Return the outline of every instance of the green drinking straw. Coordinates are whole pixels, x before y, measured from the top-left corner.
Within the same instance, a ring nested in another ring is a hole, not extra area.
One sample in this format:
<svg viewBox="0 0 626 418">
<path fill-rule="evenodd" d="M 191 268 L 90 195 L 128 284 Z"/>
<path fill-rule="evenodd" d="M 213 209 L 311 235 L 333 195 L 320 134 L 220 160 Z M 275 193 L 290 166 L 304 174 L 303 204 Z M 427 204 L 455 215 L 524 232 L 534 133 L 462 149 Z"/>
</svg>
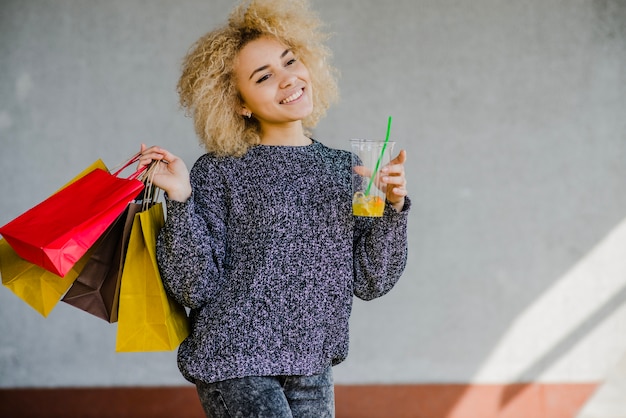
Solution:
<svg viewBox="0 0 626 418">
<path fill-rule="evenodd" d="M 389 116 L 388 121 L 385 141 L 383 145 L 381 153 L 377 161 L 375 168 L 373 172 L 366 190 L 364 195 L 368 196 L 374 179 L 379 168 L 381 162 L 384 155 L 387 144 L 389 140 L 391 126 L 392 118 L 393 117 Z"/>
</svg>

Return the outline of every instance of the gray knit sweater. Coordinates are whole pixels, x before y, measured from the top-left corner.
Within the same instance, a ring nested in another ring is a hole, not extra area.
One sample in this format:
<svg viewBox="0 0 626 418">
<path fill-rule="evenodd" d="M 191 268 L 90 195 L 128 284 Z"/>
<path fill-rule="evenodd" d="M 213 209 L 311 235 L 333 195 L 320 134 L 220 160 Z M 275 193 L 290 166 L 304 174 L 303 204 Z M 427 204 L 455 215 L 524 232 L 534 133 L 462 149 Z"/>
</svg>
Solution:
<svg viewBox="0 0 626 418">
<path fill-rule="evenodd" d="M 178 365 L 187 380 L 209 382 L 254 375 L 311 375 L 345 359 L 348 351 L 348 325 L 353 295 L 368 301 L 387 293 L 398 280 L 406 264 L 408 199 L 402 212 L 398 213 L 388 205 L 382 218 L 355 218 L 351 212 L 351 155 L 348 151 L 334 150 L 314 140 L 310 146 L 254 146 L 242 157 L 217 157 L 207 154 L 198 159 L 191 171 L 192 197 L 184 203 L 167 200 L 167 220 L 158 240 L 158 260 L 166 290 L 178 301 L 190 308 L 191 334 L 178 348 Z"/>
</svg>

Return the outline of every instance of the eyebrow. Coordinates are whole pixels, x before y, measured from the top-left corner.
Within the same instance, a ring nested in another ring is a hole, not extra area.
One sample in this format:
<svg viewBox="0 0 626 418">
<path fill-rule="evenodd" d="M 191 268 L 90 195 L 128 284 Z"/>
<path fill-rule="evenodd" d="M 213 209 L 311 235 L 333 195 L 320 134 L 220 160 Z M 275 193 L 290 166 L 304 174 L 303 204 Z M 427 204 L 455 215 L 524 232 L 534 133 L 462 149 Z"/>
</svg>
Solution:
<svg viewBox="0 0 626 418">
<path fill-rule="evenodd" d="M 262 66 L 253 71 L 249 79 L 252 79 L 255 74 L 262 71 L 267 70 L 265 69 L 269 68 L 269 65 L 265 65 L 263 66 Z M 290 51 L 290 49 L 286 49 L 280 56 L 280 59 L 284 58 Z"/>
</svg>

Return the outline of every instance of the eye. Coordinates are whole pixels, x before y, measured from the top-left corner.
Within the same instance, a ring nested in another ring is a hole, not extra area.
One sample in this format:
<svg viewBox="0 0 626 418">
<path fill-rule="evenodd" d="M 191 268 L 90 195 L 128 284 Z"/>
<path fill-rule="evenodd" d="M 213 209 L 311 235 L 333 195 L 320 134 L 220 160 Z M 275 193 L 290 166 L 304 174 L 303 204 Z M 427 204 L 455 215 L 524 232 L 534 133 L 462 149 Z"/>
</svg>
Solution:
<svg viewBox="0 0 626 418">
<path fill-rule="evenodd" d="M 271 77 L 271 74 L 266 74 L 264 75 L 255 82 L 258 84 L 262 83 L 267 80 Z"/>
<path fill-rule="evenodd" d="M 286 62 L 285 66 L 289 66 L 294 64 L 297 60 L 296 58 L 292 58 L 290 59 Z"/>
</svg>

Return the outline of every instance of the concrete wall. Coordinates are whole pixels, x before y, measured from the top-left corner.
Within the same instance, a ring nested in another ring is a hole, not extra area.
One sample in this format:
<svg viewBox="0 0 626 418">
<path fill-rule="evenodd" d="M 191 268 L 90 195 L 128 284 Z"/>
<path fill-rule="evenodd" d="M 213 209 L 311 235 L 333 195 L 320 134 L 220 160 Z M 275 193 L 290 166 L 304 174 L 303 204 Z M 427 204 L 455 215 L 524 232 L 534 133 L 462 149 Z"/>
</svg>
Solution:
<svg viewBox="0 0 626 418">
<path fill-rule="evenodd" d="M 312 2 L 335 34 L 331 42 L 341 74 L 342 101 L 317 128 L 315 136 L 326 144 L 344 148 L 351 137 L 383 137 L 388 115 L 393 116 L 392 138 L 408 151 L 409 190 L 414 203 L 410 224 L 410 260 L 402 280 L 388 296 L 372 302 L 356 302 L 352 322 L 351 355 L 336 371 L 337 383 L 460 382 L 594 382 L 602 380 L 626 350 L 626 222 L 626 3 L 620 0 L 530 0 L 526 1 L 462 0 L 317 0 Z M 138 149 L 141 142 L 164 145 L 192 164 L 201 153 L 190 122 L 178 108 L 175 88 L 181 59 L 193 41 L 226 17 L 233 1 L 96 0 L 3 0 L 0 13 L 0 225 L 42 200 L 98 157 L 113 167 Z M 45 320 L 5 288 L 0 289 L 0 387 L 184 384 L 175 365 L 175 353 L 115 354 L 115 327 L 61 303 Z"/>
</svg>

